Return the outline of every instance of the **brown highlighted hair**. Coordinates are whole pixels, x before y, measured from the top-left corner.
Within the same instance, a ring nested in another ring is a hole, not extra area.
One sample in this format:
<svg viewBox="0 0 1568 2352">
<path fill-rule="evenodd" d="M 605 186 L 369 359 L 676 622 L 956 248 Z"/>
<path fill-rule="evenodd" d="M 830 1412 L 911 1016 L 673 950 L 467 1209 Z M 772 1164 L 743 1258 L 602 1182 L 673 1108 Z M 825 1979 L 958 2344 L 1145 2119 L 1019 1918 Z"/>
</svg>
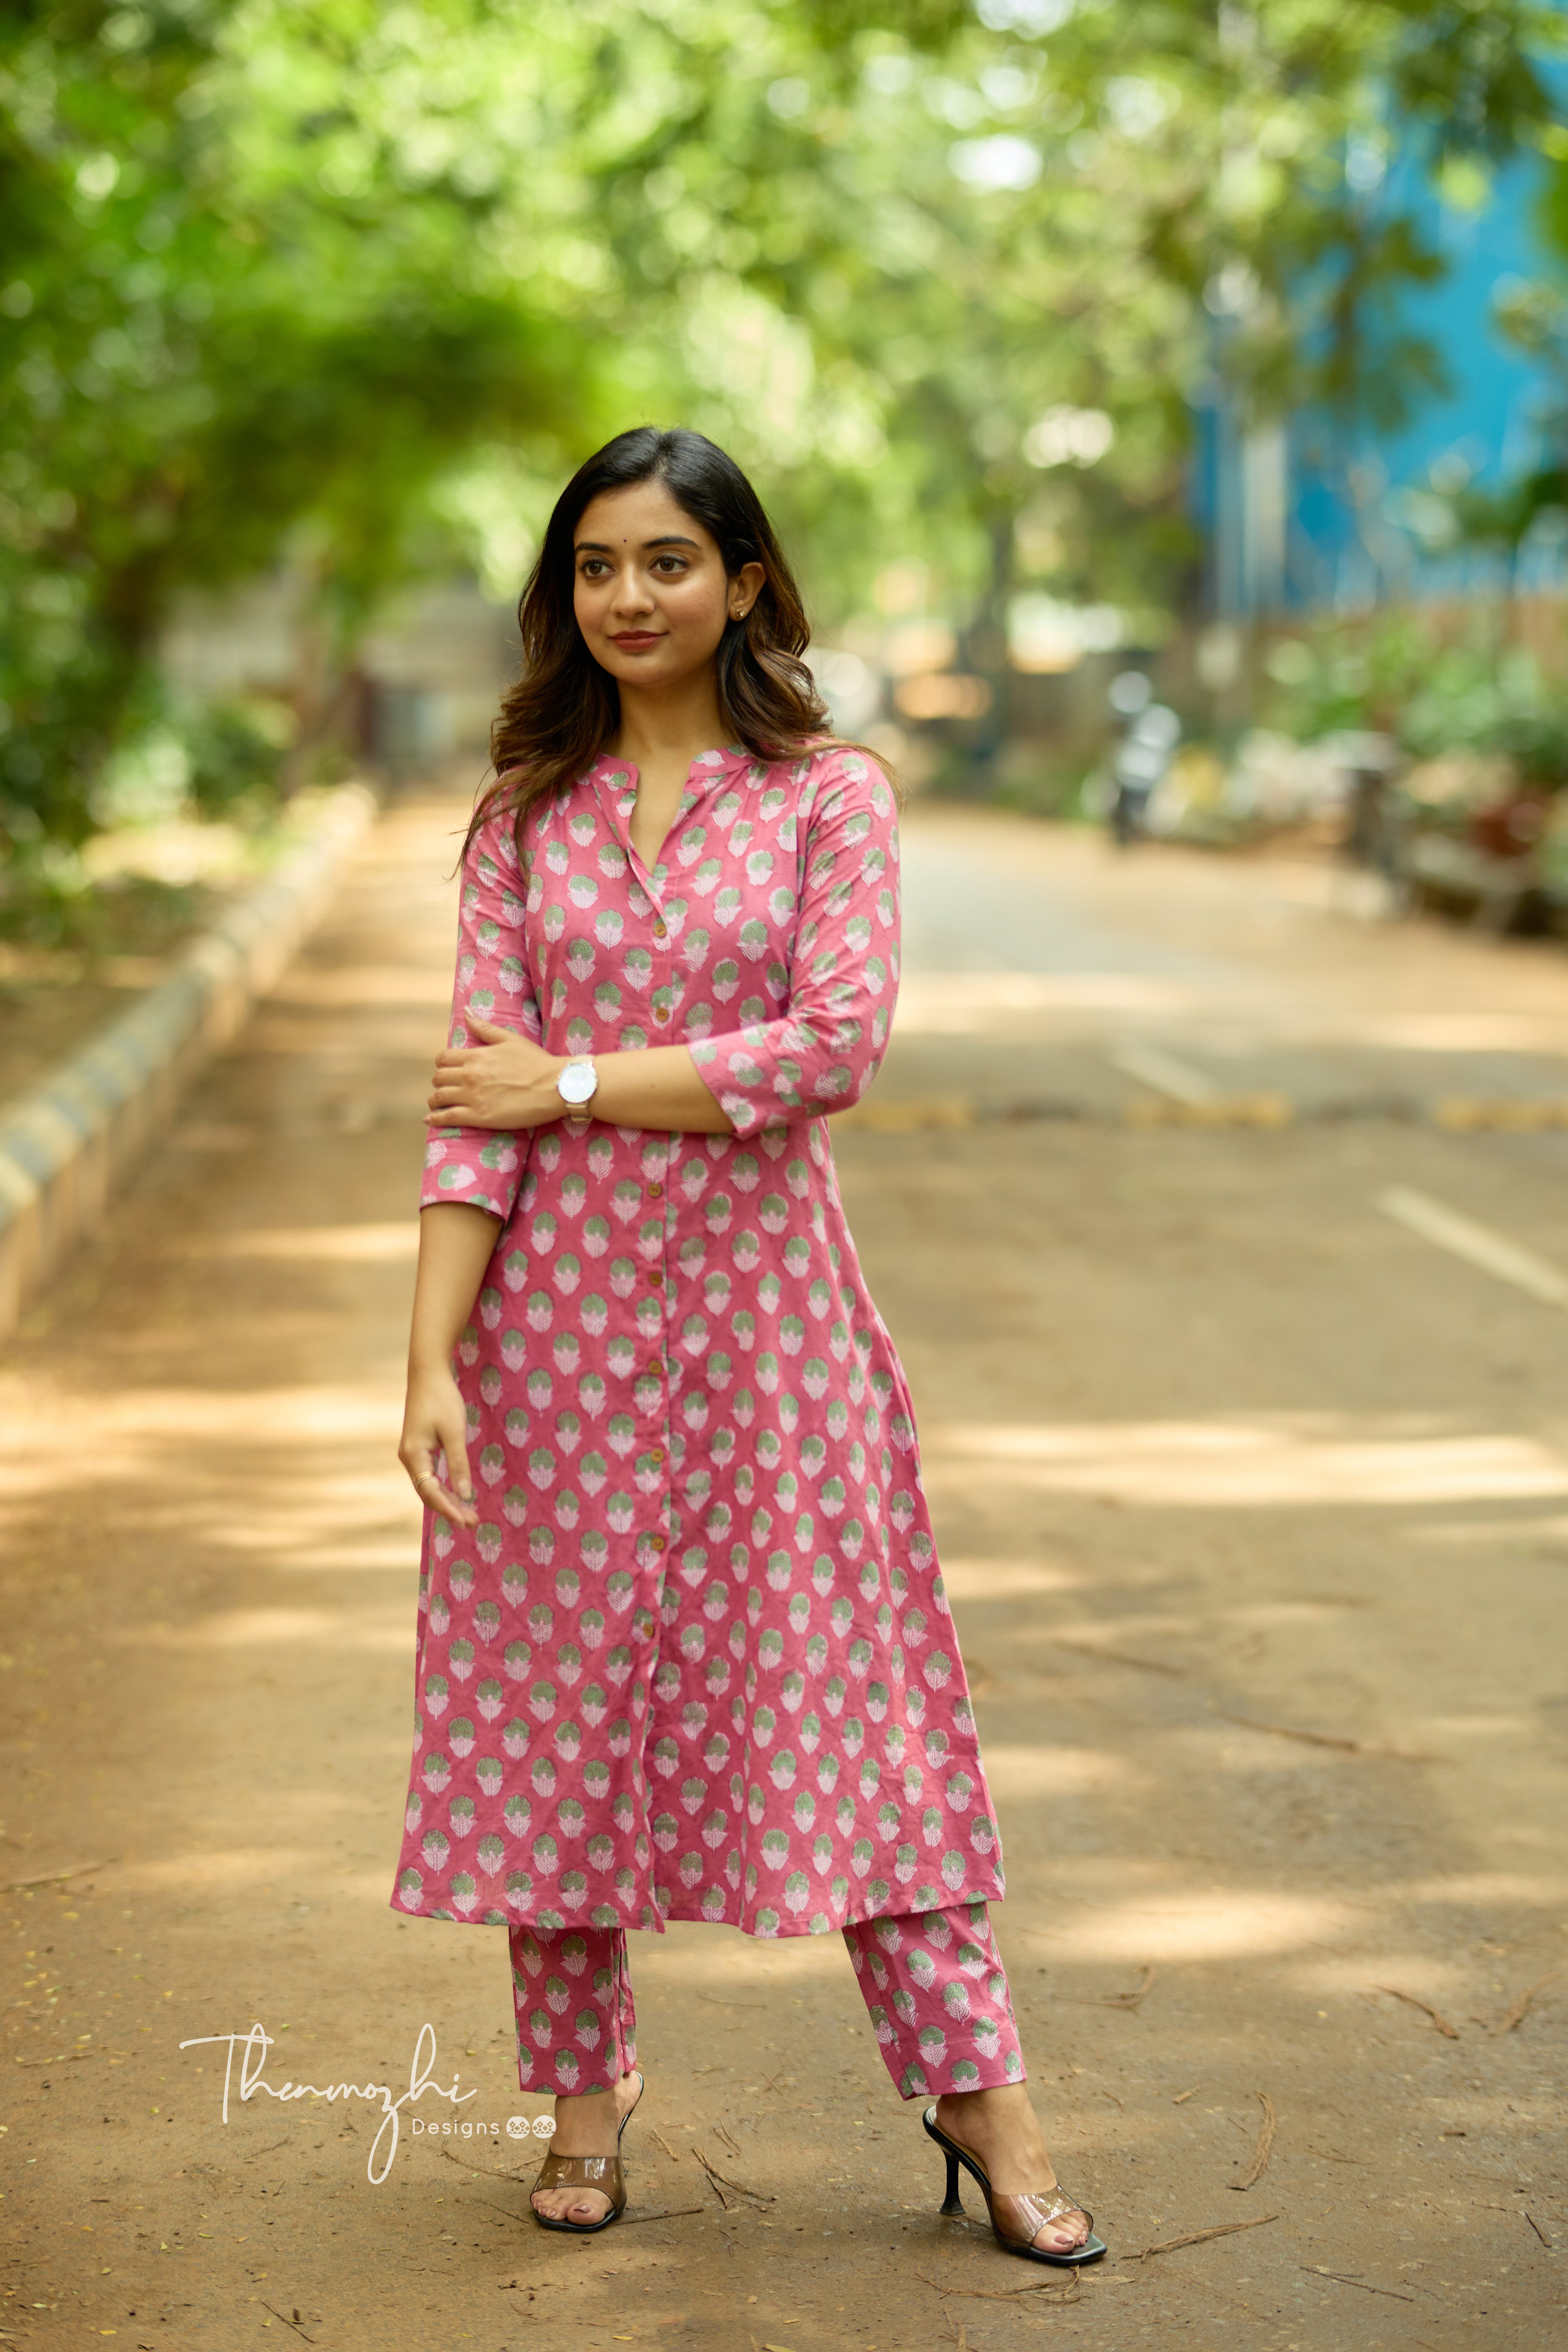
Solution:
<svg viewBox="0 0 1568 2352">
<path fill-rule="evenodd" d="M 658 481 L 715 541 L 731 578 L 750 562 L 762 564 L 764 583 L 745 617 L 728 620 L 716 654 L 718 698 L 726 738 L 763 759 L 787 757 L 821 743 L 828 732 L 827 711 L 803 657 L 810 635 L 799 591 L 764 509 L 746 475 L 728 454 L 694 430 L 645 426 L 618 435 L 580 467 L 556 502 L 518 610 L 523 667 L 504 698 L 490 737 L 496 780 L 481 796 L 468 837 L 497 813 L 512 816 L 521 851 L 522 822 L 536 801 L 582 776 L 615 737 L 620 719 L 618 683 L 591 656 L 574 616 L 575 530 L 586 507 L 599 495 L 648 480 Z"/>
</svg>

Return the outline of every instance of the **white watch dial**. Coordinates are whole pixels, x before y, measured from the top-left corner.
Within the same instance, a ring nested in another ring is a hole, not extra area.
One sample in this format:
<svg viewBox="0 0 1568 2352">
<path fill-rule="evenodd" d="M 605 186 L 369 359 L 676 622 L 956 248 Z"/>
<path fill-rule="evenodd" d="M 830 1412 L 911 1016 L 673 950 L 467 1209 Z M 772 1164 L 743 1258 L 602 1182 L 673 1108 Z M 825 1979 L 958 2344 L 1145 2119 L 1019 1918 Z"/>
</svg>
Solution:
<svg viewBox="0 0 1568 2352">
<path fill-rule="evenodd" d="M 598 1081 L 596 1069 L 592 1062 L 587 1060 L 574 1060 L 559 1074 L 556 1083 L 558 1095 L 569 1105 L 578 1107 L 589 1103 L 596 1091 Z"/>
</svg>

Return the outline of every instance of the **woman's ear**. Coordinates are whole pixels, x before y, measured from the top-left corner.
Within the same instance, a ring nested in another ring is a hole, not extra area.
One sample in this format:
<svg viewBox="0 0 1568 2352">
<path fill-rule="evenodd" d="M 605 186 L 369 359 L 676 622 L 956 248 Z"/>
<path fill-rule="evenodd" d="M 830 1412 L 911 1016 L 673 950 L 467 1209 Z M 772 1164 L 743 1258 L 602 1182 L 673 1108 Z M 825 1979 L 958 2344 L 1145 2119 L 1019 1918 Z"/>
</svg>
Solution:
<svg viewBox="0 0 1568 2352">
<path fill-rule="evenodd" d="M 733 620 L 743 619 L 754 606 L 765 582 L 765 572 L 763 564 L 753 562 L 746 564 L 730 580 L 729 615 Z"/>
</svg>

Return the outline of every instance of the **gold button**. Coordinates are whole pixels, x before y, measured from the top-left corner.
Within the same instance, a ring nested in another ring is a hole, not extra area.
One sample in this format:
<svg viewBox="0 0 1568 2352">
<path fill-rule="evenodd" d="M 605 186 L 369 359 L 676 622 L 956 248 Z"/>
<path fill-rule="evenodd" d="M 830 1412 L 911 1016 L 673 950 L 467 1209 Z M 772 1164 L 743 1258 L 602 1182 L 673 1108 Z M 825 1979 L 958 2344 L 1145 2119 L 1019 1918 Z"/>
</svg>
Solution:
<svg viewBox="0 0 1568 2352">
<path fill-rule="evenodd" d="M 667 1024 L 671 1016 L 667 1007 L 655 1007 L 653 1017 L 656 1024 L 661 1025 Z"/>
</svg>

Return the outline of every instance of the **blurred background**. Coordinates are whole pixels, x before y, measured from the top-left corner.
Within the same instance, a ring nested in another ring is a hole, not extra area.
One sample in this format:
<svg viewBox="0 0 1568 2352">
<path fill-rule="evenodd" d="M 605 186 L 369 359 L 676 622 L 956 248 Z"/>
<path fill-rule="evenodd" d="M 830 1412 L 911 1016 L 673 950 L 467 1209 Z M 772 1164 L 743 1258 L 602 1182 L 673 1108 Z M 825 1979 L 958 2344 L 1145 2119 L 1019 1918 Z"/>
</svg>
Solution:
<svg viewBox="0 0 1568 2352">
<path fill-rule="evenodd" d="M 168 0 L 113 8 L 37 0 L 0 18 L 0 925 L 12 957 L 156 952 L 258 856 L 298 796 L 355 768 L 395 779 L 468 759 L 477 779 L 536 532 L 562 478 L 586 452 L 630 423 L 688 421 L 734 450 L 776 512 L 809 590 L 819 674 L 841 730 L 874 739 L 916 786 L 1224 848 L 1286 832 L 1347 851 L 1397 907 L 1426 902 L 1505 927 L 1554 928 L 1568 916 L 1568 690 L 1561 620 L 1568 568 L 1568 146 L 1560 14 L 1511 0 L 1134 7 L 1121 0 L 410 0 L 406 5 Z"/>
</svg>

